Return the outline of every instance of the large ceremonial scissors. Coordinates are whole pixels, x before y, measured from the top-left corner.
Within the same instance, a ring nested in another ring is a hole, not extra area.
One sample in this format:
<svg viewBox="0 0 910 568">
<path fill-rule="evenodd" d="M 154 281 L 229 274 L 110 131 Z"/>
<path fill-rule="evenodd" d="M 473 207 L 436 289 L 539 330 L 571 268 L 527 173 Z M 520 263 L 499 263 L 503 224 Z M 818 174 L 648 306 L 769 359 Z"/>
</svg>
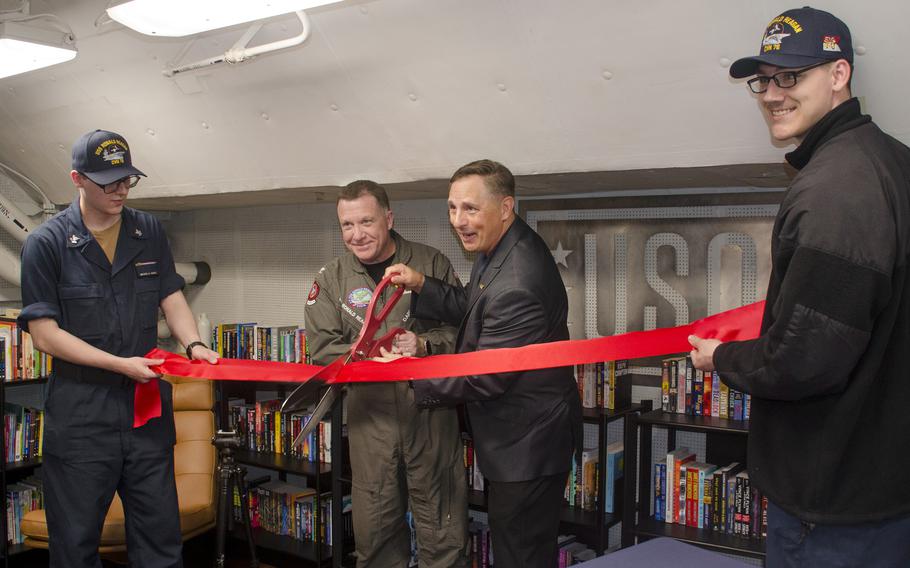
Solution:
<svg viewBox="0 0 910 568">
<path fill-rule="evenodd" d="M 305 437 L 309 435 L 332 408 L 339 397 L 342 387 L 331 384 L 344 366 L 353 361 L 359 361 L 379 356 L 381 347 L 390 352 L 394 337 L 406 331 L 399 327 L 394 328 L 378 339 L 373 338 L 405 291 L 403 287 L 397 287 L 378 313 L 375 312 L 383 292 L 390 284 L 394 272 L 381 280 L 373 292 L 359 336 L 347 352 L 340 356 L 288 395 L 279 410 L 282 414 L 303 408 L 316 398 L 315 393 L 328 386 L 301 430 L 294 439 L 291 447 L 297 446 Z"/>
</svg>

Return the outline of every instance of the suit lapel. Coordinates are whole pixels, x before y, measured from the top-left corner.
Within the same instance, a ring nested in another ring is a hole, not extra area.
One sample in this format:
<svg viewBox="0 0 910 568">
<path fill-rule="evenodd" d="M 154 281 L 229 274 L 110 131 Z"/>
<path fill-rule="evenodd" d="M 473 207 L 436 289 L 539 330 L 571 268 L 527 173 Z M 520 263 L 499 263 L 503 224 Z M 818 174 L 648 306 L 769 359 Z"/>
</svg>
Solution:
<svg viewBox="0 0 910 568">
<path fill-rule="evenodd" d="M 512 224 L 497 246 L 483 273 L 472 277 L 471 288 L 466 314 L 470 312 L 476 302 L 495 279 L 514 247 L 522 237 L 528 227 L 517 215 Z"/>
<path fill-rule="evenodd" d="M 480 270 L 479 266 L 481 261 L 479 254 L 474 263 L 468 286 L 468 307 L 471 307 L 482 289 L 477 285 L 479 284 Z M 486 266 L 490 266 L 488 262 Z"/>
</svg>

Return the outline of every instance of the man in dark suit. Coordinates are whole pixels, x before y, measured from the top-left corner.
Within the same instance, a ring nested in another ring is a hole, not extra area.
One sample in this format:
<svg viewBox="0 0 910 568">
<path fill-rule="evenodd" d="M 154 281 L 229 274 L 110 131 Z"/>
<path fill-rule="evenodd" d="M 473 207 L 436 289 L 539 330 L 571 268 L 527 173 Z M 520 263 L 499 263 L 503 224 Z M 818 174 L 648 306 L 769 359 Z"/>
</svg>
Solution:
<svg viewBox="0 0 910 568">
<path fill-rule="evenodd" d="M 559 511 L 574 451 L 582 442 L 581 404 L 571 368 L 563 368 L 415 381 L 413 387 L 418 405 L 430 407 L 466 403 L 480 468 L 489 481 L 488 515 L 497 567 L 501 568 L 551 568 L 556 565 Z M 412 291 L 412 314 L 460 324 L 456 347 L 459 353 L 568 339 L 566 290 L 547 244 L 515 213 L 514 178 L 508 169 L 495 161 L 481 160 L 463 166 L 451 177 L 448 204 L 450 221 L 466 250 L 477 254 L 468 287 L 455 286 L 424 275 L 402 264 L 390 266 L 385 273 L 400 273 L 392 280 Z"/>
</svg>

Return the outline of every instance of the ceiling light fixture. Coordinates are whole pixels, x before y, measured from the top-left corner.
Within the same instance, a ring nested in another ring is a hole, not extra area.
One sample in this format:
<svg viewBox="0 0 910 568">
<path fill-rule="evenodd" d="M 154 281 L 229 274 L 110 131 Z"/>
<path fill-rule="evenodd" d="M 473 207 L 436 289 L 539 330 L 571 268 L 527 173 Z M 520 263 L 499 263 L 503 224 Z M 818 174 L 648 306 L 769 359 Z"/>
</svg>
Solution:
<svg viewBox="0 0 910 568">
<path fill-rule="evenodd" d="M 107 9 L 108 15 L 114 20 L 143 34 L 170 37 L 180 37 L 257 20 L 337 2 L 341 0 L 126 0 L 115 4 Z"/>
<path fill-rule="evenodd" d="M 38 27 L 32 24 L 26 24 L 21 21 L 0 21 L 0 79 L 72 60 L 77 54 L 72 33 Z M 28 20 L 39 18 L 34 16 Z"/>
</svg>

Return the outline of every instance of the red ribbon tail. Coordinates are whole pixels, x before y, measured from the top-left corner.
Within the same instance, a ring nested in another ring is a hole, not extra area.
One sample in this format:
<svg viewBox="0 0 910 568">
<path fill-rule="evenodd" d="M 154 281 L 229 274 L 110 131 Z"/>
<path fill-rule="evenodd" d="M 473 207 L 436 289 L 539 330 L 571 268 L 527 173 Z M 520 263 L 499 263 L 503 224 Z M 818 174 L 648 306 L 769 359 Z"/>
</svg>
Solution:
<svg viewBox="0 0 910 568">
<path fill-rule="evenodd" d="M 146 424 L 150 419 L 162 416 L 162 409 L 159 383 L 161 379 L 154 379 L 144 383 L 137 383 L 135 388 L 134 399 L 134 416 L 133 427 L 137 428 Z"/>
</svg>

